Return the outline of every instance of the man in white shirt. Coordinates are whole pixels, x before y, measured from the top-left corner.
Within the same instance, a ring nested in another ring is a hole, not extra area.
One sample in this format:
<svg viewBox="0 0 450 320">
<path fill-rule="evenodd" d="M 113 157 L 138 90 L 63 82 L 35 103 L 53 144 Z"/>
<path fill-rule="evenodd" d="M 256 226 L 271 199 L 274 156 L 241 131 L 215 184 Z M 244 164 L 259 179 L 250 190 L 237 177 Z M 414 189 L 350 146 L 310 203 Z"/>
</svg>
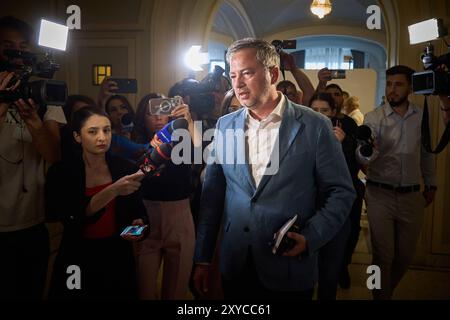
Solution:
<svg viewBox="0 0 450 320">
<path fill-rule="evenodd" d="M 20 100 L 13 103 L 0 100 L 0 254 L 2 261 L 0 265 L 0 299 L 4 298 L 15 299 L 19 298 L 36 299 L 42 299 L 47 270 L 49 250 L 48 232 L 44 224 L 44 182 L 45 164 L 57 161 L 59 157 L 59 125 L 66 123 L 62 107 L 47 106 L 42 120 L 37 111 L 39 107 L 32 100 L 26 101 Z M 0 62 L 5 61 L 4 49 L 29 51 L 32 30 L 26 23 L 12 17 L 2 17 L 0 21 Z M 0 90 L 15 90 L 18 84 L 10 83 L 15 73 L 3 71 L 0 75 Z M 21 64 L 20 60 L 15 62 Z"/>
<path fill-rule="evenodd" d="M 357 156 L 362 164 L 368 165 L 367 179 L 366 198 L 373 251 L 373 264 L 379 266 L 381 270 L 381 289 L 372 291 L 375 299 L 391 299 L 394 290 L 406 272 L 414 256 L 416 246 L 423 222 L 423 213 L 424 207 L 430 204 L 434 199 L 436 188 L 435 164 L 433 155 L 425 151 L 421 144 L 421 132 L 422 110 L 408 101 L 408 95 L 412 93 L 411 76 L 415 71 L 405 66 L 396 66 L 387 70 L 386 97 L 388 103 L 366 114 L 364 124 L 370 127 L 375 141 L 375 147 L 372 154 L 366 157 L 362 156 L 358 147 Z M 419 193 L 422 178 L 425 186 L 423 194 Z"/>
</svg>

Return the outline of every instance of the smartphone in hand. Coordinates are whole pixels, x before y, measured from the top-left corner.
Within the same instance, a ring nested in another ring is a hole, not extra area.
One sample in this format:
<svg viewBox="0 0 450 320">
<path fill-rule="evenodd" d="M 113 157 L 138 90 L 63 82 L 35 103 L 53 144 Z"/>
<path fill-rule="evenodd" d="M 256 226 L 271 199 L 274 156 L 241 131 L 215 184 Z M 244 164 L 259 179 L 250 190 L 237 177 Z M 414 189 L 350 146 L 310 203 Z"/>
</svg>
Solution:
<svg viewBox="0 0 450 320">
<path fill-rule="evenodd" d="M 114 90 L 110 92 L 117 93 L 137 93 L 137 81 L 136 79 L 116 78 L 110 78 L 109 81 L 113 81 L 118 84 L 117 85 L 118 89 Z"/>
<path fill-rule="evenodd" d="M 120 235 L 121 236 L 126 236 L 126 235 L 139 237 L 140 236 L 141 236 L 147 227 L 147 225 L 142 225 L 144 226 L 129 226 L 124 229 Z"/>
</svg>

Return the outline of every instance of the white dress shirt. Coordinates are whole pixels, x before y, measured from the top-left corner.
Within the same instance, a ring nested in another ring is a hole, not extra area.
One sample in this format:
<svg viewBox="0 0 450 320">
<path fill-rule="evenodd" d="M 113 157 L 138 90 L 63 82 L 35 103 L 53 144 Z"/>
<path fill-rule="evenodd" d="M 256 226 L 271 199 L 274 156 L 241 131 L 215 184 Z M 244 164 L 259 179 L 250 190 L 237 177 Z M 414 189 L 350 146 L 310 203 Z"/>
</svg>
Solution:
<svg viewBox="0 0 450 320">
<path fill-rule="evenodd" d="M 410 103 L 409 107 L 406 113 L 403 117 L 396 113 L 388 103 L 366 114 L 363 123 L 371 128 L 372 134 L 378 143 L 379 149 L 374 151 L 371 157 L 363 157 L 357 148 L 357 156 L 360 162 L 364 164 L 369 164 L 367 177 L 370 180 L 395 186 L 407 186 L 420 184 L 422 175 L 425 185 L 436 186 L 435 167 L 435 158 L 433 154 L 428 153 L 422 148 L 421 139 L 421 132 L 422 110 Z"/>
<path fill-rule="evenodd" d="M 278 147 L 280 145 L 277 142 L 279 135 L 279 130 L 281 123 L 283 113 L 286 107 L 286 100 L 283 94 L 279 93 L 280 101 L 272 112 L 264 119 L 260 121 L 254 118 L 246 107 L 246 152 L 253 179 L 257 188 L 265 172 L 273 151 L 274 152 L 279 152 L 279 150 L 274 150 L 274 146 Z"/>
</svg>

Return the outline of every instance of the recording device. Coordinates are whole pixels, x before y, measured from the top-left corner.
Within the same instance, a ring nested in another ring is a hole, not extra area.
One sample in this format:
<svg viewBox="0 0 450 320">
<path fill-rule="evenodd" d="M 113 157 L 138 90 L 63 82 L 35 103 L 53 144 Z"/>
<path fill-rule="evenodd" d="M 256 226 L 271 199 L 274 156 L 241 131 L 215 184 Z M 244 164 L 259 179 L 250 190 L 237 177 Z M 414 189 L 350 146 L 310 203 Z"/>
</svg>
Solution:
<svg viewBox="0 0 450 320">
<path fill-rule="evenodd" d="M 0 61 L 0 71 L 7 71 L 16 73 L 10 83 L 14 86 L 20 79 L 20 85 L 14 90 L 4 90 L 0 91 L 0 102 L 11 103 L 20 99 L 27 100 L 31 97 L 40 107 L 38 111 L 39 115 L 43 116 L 47 105 L 64 105 L 67 98 L 67 86 L 65 82 L 61 81 L 52 80 L 54 73 L 60 69 L 60 65 L 55 62 L 50 51 L 43 54 L 38 54 L 24 51 L 8 49 L 3 51 L 3 55 L 6 56 L 6 61 Z M 52 49 L 65 50 L 67 41 L 68 30 L 67 26 L 58 24 L 42 19 L 40 28 L 38 44 Z M 29 81 L 32 76 L 43 78 L 42 80 Z"/>
<path fill-rule="evenodd" d="M 144 226 L 128 226 L 121 232 L 120 236 L 130 235 L 133 236 L 141 236 L 147 227 L 147 225 L 142 225 Z"/>
<path fill-rule="evenodd" d="M 331 79 L 346 79 L 346 70 L 338 69 L 340 70 L 329 70 L 331 73 Z"/>
<path fill-rule="evenodd" d="M 272 253 L 277 255 L 281 255 L 286 252 L 293 248 L 296 244 L 295 240 L 288 237 L 287 234 L 289 232 L 293 232 L 300 233 L 300 228 L 297 222 L 298 216 L 296 215 L 291 218 L 274 234 L 273 239 L 269 244 L 272 249 Z"/>
<path fill-rule="evenodd" d="M 183 104 L 183 100 L 180 96 L 176 96 L 172 98 L 154 98 L 149 100 L 149 110 L 151 115 L 165 115 L 169 116 L 175 107 L 179 106 L 179 105 Z"/>
<path fill-rule="evenodd" d="M 111 90 L 111 92 L 124 94 L 128 94 L 132 93 L 133 94 L 137 93 L 137 81 L 136 79 L 116 78 L 111 78 L 108 80 L 113 81 L 117 84 L 118 89 L 114 90 Z"/>
<path fill-rule="evenodd" d="M 173 86 L 169 92 L 169 96 L 174 97 L 174 96 L 189 97 L 189 101 L 190 111 L 198 114 L 199 115 L 206 115 L 212 112 L 215 106 L 215 99 L 214 92 L 222 90 L 222 84 L 224 69 L 217 65 L 216 64 L 214 71 L 208 75 L 200 82 L 194 79 L 185 79 Z"/>
<path fill-rule="evenodd" d="M 60 69 L 60 65 L 53 61 L 49 52 L 43 55 L 17 50 L 4 50 L 3 52 L 8 60 L 0 62 L 0 71 L 16 72 L 10 84 L 14 84 L 21 80 L 20 85 L 14 90 L 9 91 L 5 90 L 0 91 L 0 101 L 4 102 L 11 103 L 20 99 L 27 100 L 31 97 L 42 109 L 48 105 L 64 105 L 67 98 L 67 86 L 65 82 L 61 81 L 52 80 L 54 73 Z M 48 80 L 42 80 L 28 81 L 33 75 Z M 23 64 L 14 63 L 18 59 L 22 60 Z"/>
<path fill-rule="evenodd" d="M 369 157 L 372 156 L 373 152 L 374 141 L 372 135 L 372 131 L 369 126 L 364 125 L 362 125 L 357 128 L 356 135 L 357 140 L 359 145 L 360 145 L 360 151 L 361 155 L 365 157 Z"/>
<path fill-rule="evenodd" d="M 284 50 L 289 49 L 296 49 L 297 47 L 297 42 L 294 38 L 294 40 L 273 40 L 271 43 L 275 48 L 279 54 Z"/>
<path fill-rule="evenodd" d="M 281 57 L 282 52 L 283 54 L 283 50 L 290 49 L 296 49 L 297 47 L 297 41 L 295 40 L 273 40 L 271 43 L 275 48 L 277 52 L 280 56 L 280 69 L 284 80 L 286 79 L 285 75 L 285 71 L 284 62 L 282 58 Z"/>
<path fill-rule="evenodd" d="M 147 176 L 145 177 L 157 175 L 164 169 L 165 165 L 171 158 L 171 153 L 172 147 L 171 143 L 164 143 L 156 148 L 150 148 L 137 162 L 139 169 Z"/>
<path fill-rule="evenodd" d="M 133 118 L 132 114 L 128 113 L 127 113 L 123 115 L 120 120 L 121 122 L 121 126 L 123 131 L 128 132 L 132 132 L 132 131 L 134 127 Z"/>
<path fill-rule="evenodd" d="M 444 38 L 449 33 L 445 27 L 442 19 L 434 18 L 411 25 L 407 28 L 409 29 L 410 44 L 414 44 L 428 42 L 428 43 L 421 58 L 425 71 L 421 72 L 417 72 L 412 75 L 412 87 L 414 94 L 433 95 L 443 95 L 450 96 L 450 47 L 447 43 Z M 436 154 L 441 152 L 446 146 L 450 140 L 450 124 L 447 125 L 435 150 L 432 150 L 431 143 L 431 135 L 429 125 L 428 102 L 425 96 L 425 100 L 421 128 L 421 140 L 423 148 L 428 152 Z M 430 42 L 441 38 L 446 44 L 449 52 L 438 57 L 434 56 L 434 47 Z"/>
<path fill-rule="evenodd" d="M 412 85 L 414 94 L 435 95 L 446 95 L 450 96 L 450 72 L 448 71 L 450 68 L 450 52 L 447 53 L 438 57 L 434 53 L 434 47 L 430 42 L 441 38 L 443 39 L 448 33 L 443 23 L 442 19 L 437 19 L 435 18 L 411 25 L 407 28 L 409 29 L 410 44 L 416 44 L 425 42 L 429 42 L 425 48 L 423 53 L 420 58 L 426 71 L 414 73 L 412 77 Z M 440 66 L 445 66 L 448 70 L 445 70 Z"/>
</svg>

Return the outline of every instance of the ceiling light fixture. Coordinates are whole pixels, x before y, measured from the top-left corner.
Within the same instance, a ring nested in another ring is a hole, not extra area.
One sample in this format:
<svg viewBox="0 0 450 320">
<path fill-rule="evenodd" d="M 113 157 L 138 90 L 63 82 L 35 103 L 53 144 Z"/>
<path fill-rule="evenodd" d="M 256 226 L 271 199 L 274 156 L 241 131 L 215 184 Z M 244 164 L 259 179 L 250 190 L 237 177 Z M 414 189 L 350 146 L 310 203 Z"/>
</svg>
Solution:
<svg viewBox="0 0 450 320">
<path fill-rule="evenodd" d="M 316 15 L 321 19 L 332 11 L 332 5 L 330 1 L 331 0 L 313 0 L 313 1 L 310 8 L 312 13 Z"/>
</svg>

